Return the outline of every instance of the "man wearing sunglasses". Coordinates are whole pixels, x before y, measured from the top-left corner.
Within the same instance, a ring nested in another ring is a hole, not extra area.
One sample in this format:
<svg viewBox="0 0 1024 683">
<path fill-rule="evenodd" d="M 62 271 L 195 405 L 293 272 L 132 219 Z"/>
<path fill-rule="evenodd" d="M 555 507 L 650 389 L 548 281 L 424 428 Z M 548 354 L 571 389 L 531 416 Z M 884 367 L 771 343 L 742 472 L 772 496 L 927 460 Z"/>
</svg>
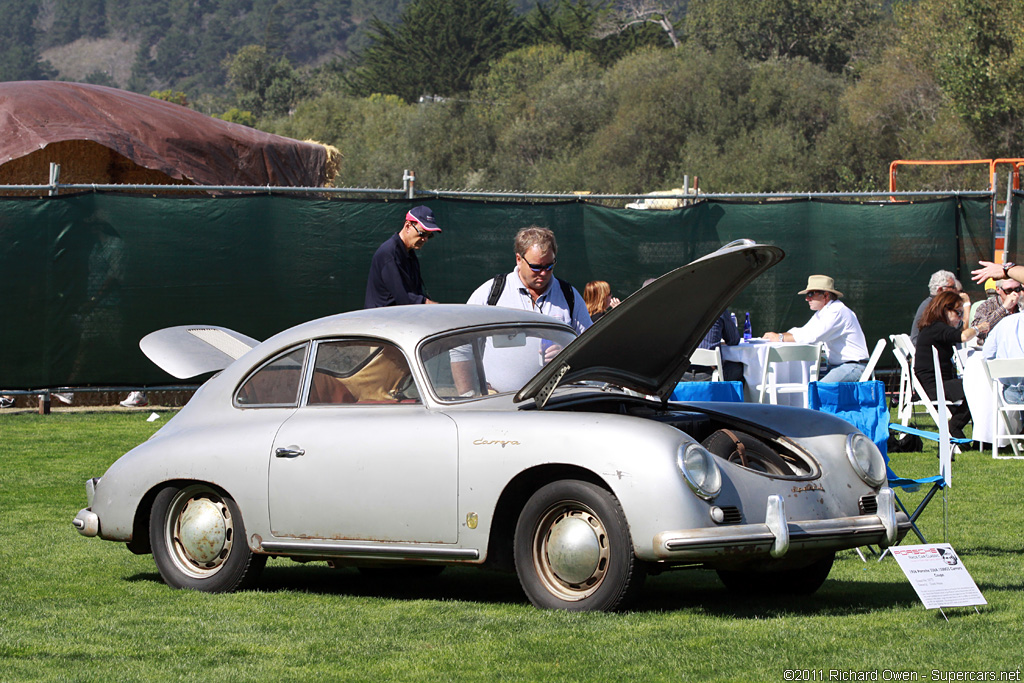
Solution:
<svg viewBox="0 0 1024 683">
<path fill-rule="evenodd" d="M 372 257 L 363 308 L 372 308 L 396 305 L 437 303 L 426 295 L 416 252 L 430 239 L 441 232 L 429 207 L 418 206 L 407 212 L 403 227 L 380 246 Z"/>
<path fill-rule="evenodd" d="M 996 288 L 996 298 L 988 299 L 981 303 L 975 311 L 973 323 L 987 322 L 990 327 L 989 332 L 979 333 L 978 340 L 982 343 L 997 323 L 1005 317 L 1012 314 L 1018 313 L 1019 309 L 1018 305 L 1022 289 L 1021 285 L 1011 278 L 998 281 Z"/>
<path fill-rule="evenodd" d="M 537 226 L 529 226 L 518 231 L 514 239 L 515 267 L 510 273 L 500 273 L 477 288 L 468 299 L 467 304 L 492 305 L 542 313 L 569 325 L 579 334 L 591 326 L 592 322 L 584 299 L 576 289 L 552 274 L 558 252 L 554 234 L 550 229 Z M 495 348 L 489 341 L 482 358 L 488 389 L 502 391 L 519 388 L 534 372 L 561 352 L 562 346 L 543 340 L 532 340 L 537 342 L 514 348 Z M 466 348 L 453 349 L 451 367 L 455 386 L 462 396 L 474 396 L 470 354 Z M 525 374 L 522 369 L 532 367 Z"/>
<path fill-rule="evenodd" d="M 762 337 L 769 341 L 780 342 L 795 342 L 803 344 L 823 342 L 827 367 L 820 381 L 827 382 L 858 381 L 866 366 L 869 354 L 865 337 L 856 314 L 839 299 L 844 295 L 835 288 L 833 278 L 823 275 L 813 275 L 808 278 L 808 286 L 797 294 L 803 295 L 814 314 L 805 326 L 792 328 L 785 333 L 767 332 Z"/>
<path fill-rule="evenodd" d="M 578 291 L 567 282 L 558 279 L 553 274 L 558 249 L 554 234 L 550 229 L 536 226 L 519 229 L 514 239 L 516 266 L 511 272 L 499 275 L 480 286 L 470 297 L 467 304 L 494 305 L 523 310 L 539 312 L 557 319 L 572 327 L 579 334 L 591 326 L 592 322 L 584 300 Z"/>
</svg>

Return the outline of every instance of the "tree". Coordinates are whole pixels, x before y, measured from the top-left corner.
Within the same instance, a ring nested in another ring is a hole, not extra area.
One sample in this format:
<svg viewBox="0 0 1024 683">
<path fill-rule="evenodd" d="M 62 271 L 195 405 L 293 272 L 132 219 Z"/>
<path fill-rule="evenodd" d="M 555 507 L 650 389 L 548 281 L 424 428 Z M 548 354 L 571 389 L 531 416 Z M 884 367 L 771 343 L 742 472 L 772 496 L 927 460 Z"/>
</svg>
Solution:
<svg viewBox="0 0 1024 683">
<path fill-rule="evenodd" d="M 920 2 L 901 4 L 897 12 L 897 23 L 902 31 L 902 43 L 918 65 L 932 75 L 953 104 L 955 110 L 985 144 L 987 156 L 1005 156 L 1024 142 L 1024 5 L 1018 2 L 1000 3 L 993 0 L 920 0 Z"/>
<path fill-rule="evenodd" d="M 651 22 L 632 22 L 626 25 L 611 15 L 615 8 L 607 3 L 595 4 L 590 0 L 553 0 L 547 3 L 537 2 L 535 6 L 524 18 L 527 41 L 531 44 L 555 44 L 570 52 L 584 51 L 591 55 L 603 66 L 610 66 L 626 55 L 642 47 L 665 47 L 671 43 L 665 32 Z"/>
<path fill-rule="evenodd" d="M 332 93 L 304 101 L 291 117 L 270 122 L 266 129 L 275 133 L 298 139 L 311 139 L 336 146 L 344 156 L 334 183 L 340 186 L 392 187 L 400 181 L 401 168 L 414 168 L 420 176 L 423 169 L 410 147 L 410 120 L 415 116 L 417 108 L 392 95 L 374 95 L 368 98 L 358 98 L 336 93 Z"/>
<path fill-rule="evenodd" d="M 372 44 L 355 58 L 355 68 L 346 76 L 352 94 L 365 96 L 375 93 L 395 94 L 412 103 L 423 95 L 449 96 L 469 90 L 474 78 L 486 71 L 490 62 L 519 45 L 521 27 L 506 0 L 413 0 L 406 7 L 397 26 L 393 27 L 377 19 L 372 20 Z"/>
<path fill-rule="evenodd" d="M 682 45 L 677 35 L 674 22 L 665 3 L 660 0 L 618 0 L 595 28 L 596 37 L 602 38 L 612 35 L 619 34 L 634 26 L 648 24 L 653 24 L 663 31 L 675 49 Z"/>
<path fill-rule="evenodd" d="M 846 67 L 859 34 L 880 22 L 883 14 L 880 0 L 747 0 L 741 3 L 730 0 L 690 0 L 685 27 L 688 38 L 709 49 L 717 49 L 726 45 L 735 47 L 745 59 L 765 60 L 801 56 L 826 67 L 829 71 L 838 72 Z"/>
<path fill-rule="evenodd" d="M 835 122 L 819 146 L 819 158 L 823 166 L 823 184 L 836 189 L 849 191 L 882 190 L 888 188 L 888 168 L 891 161 L 903 158 L 953 159 L 983 156 L 972 133 L 956 114 L 949 99 L 931 75 L 922 69 L 901 48 L 890 48 L 879 61 L 865 68 L 860 79 L 841 93 Z M 915 171 L 914 189 L 945 189 L 968 186 L 965 178 L 949 167 Z"/>
<path fill-rule="evenodd" d="M 275 116 L 285 115 L 300 98 L 303 91 L 300 78 L 286 58 L 281 58 L 275 61 L 268 53 L 265 47 L 258 45 L 251 45 L 241 49 L 236 55 L 224 61 L 229 81 L 235 90 L 240 109 L 251 111 L 258 118 L 264 115 Z"/>
<path fill-rule="evenodd" d="M 43 80 L 55 77 L 57 73 L 48 62 L 40 61 L 38 51 L 35 46 L 36 29 L 33 24 L 37 8 L 34 1 L 28 2 L 8 2 L 0 4 L 0 81 L 21 80 Z"/>
<path fill-rule="evenodd" d="M 603 72 L 592 57 L 583 51 L 568 52 L 551 44 L 517 49 L 494 63 L 487 75 L 479 80 L 472 97 L 478 120 L 486 123 L 488 134 L 493 141 L 486 155 L 486 165 L 480 175 L 481 179 L 495 186 L 537 190 L 567 189 L 566 185 L 551 185 L 563 182 L 564 163 L 579 153 L 595 130 L 603 124 L 610 112 L 603 82 Z M 554 174 L 556 165 L 563 169 Z"/>
<path fill-rule="evenodd" d="M 737 105 L 749 87 L 752 66 L 737 57 L 734 49 L 724 49 L 712 54 L 695 46 L 685 46 L 679 50 L 644 50 L 624 58 L 608 70 L 603 80 L 608 93 L 610 112 L 606 122 L 594 132 L 580 156 L 580 168 L 599 173 L 602 184 L 611 192 L 647 192 L 664 186 L 678 187 L 683 174 L 700 174 L 697 166 L 691 167 L 683 152 L 688 141 L 701 137 L 710 148 L 718 148 L 723 139 L 733 136 L 744 126 L 744 108 Z"/>
<path fill-rule="evenodd" d="M 150 97 L 161 100 L 180 105 L 180 106 L 189 107 L 189 104 L 186 93 L 180 91 L 166 90 L 161 91 L 154 91 L 150 93 Z"/>
</svg>

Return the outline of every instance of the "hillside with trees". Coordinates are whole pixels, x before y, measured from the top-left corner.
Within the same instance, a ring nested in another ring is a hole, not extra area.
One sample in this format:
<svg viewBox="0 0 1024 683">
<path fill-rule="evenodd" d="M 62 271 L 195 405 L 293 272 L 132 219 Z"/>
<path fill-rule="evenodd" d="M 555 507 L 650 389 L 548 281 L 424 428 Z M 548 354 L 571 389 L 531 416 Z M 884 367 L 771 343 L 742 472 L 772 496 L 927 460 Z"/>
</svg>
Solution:
<svg viewBox="0 0 1024 683">
<path fill-rule="evenodd" d="M 281 134 L 333 144 L 345 155 L 336 181 L 339 186 L 397 186 L 403 168 L 415 169 L 422 187 L 628 193 L 679 187 L 684 175 L 697 176 L 703 189 L 717 192 L 878 190 L 886 188 L 888 163 L 898 158 L 1020 157 L 1024 135 L 1024 4 L 974 0 L 549 0 L 289 0 L 0 0 L 0 80 L 63 79 L 110 85 L 169 99 L 199 111 Z M 978 171 L 944 170 L 917 173 L 906 182 L 927 189 L 980 188 L 988 182 Z"/>
</svg>

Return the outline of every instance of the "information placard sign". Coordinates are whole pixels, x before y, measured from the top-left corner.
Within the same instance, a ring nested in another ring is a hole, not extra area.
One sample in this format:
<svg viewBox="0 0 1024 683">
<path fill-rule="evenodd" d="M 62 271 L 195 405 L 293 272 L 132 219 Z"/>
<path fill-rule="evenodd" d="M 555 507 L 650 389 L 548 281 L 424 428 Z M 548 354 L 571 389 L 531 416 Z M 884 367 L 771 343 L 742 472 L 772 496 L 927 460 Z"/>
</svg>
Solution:
<svg viewBox="0 0 1024 683">
<path fill-rule="evenodd" d="M 983 605 L 988 603 L 983 596 L 957 554 L 949 544 L 901 546 L 889 548 L 927 610 L 946 607 Z"/>
</svg>

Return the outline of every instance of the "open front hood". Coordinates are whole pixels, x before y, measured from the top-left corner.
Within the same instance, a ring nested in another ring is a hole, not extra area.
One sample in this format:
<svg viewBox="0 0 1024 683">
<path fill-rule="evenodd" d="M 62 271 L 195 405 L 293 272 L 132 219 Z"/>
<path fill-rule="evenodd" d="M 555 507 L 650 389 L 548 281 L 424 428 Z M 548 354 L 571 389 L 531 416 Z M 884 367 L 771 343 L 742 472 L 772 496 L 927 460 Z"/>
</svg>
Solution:
<svg viewBox="0 0 1024 683">
<path fill-rule="evenodd" d="M 586 380 L 605 381 L 646 394 L 668 396 L 689 364 L 689 358 L 717 317 L 725 310 L 744 287 L 784 257 L 784 252 L 777 247 L 741 240 L 731 243 L 711 254 L 670 272 L 638 291 L 609 312 L 561 352 L 518 392 L 515 401 L 537 398 L 542 405 L 555 384 Z"/>
</svg>

